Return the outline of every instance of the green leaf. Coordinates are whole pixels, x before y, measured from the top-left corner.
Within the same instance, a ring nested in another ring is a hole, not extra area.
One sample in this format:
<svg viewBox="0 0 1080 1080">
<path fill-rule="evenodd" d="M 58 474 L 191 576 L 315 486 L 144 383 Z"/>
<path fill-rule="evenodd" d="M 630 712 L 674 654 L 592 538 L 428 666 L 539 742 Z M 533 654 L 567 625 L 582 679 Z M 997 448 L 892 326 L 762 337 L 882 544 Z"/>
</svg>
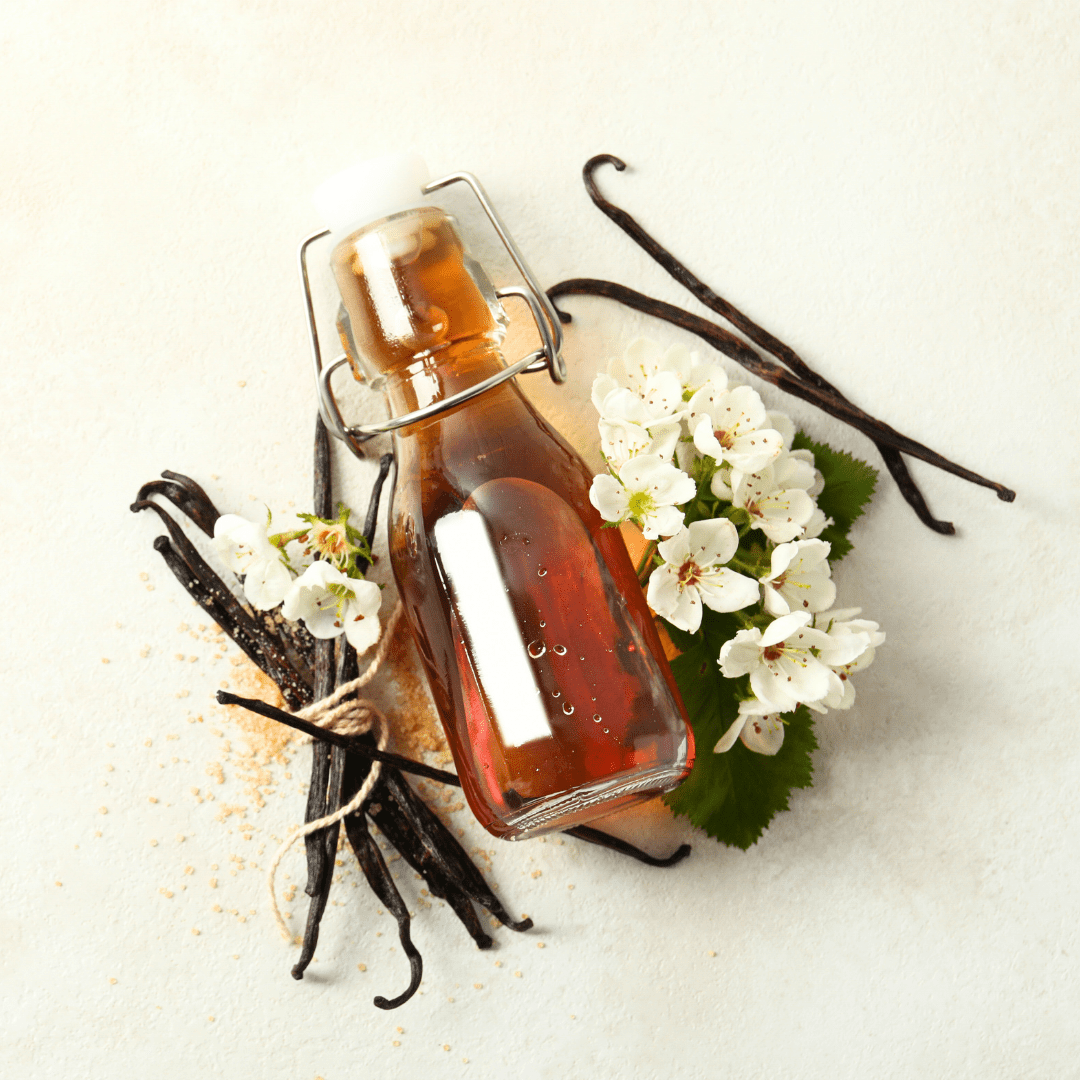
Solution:
<svg viewBox="0 0 1080 1080">
<path fill-rule="evenodd" d="M 685 783 L 664 798 L 674 812 L 685 816 L 718 841 L 745 849 L 755 843 L 775 814 L 787 809 L 791 789 L 812 786 L 811 752 L 817 747 L 810 711 L 804 707 L 788 715 L 784 743 L 777 755 L 770 757 L 752 752 L 739 741 L 726 753 L 716 754 L 712 749 L 737 716 L 739 701 L 748 695 L 746 679 L 728 680 L 720 673 L 717 660 L 721 646 L 740 629 L 734 616 L 705 611 L 701 630 L 691 635 L 664 624 L 677 647 L 686 649 L 671 665 L 694 730 L 697 760 Z"/>
<path fill-rule="evenodd" d="M 850 551 L 853 546 L 846 536 L 852 524 L 863 513 L 875 490 L 879 472 L 873 467 L 847 453 L 813 441 L 799 431 L 792 440 L 794 449 L 808 449 L 814 454 L 815 464 L 822 474 L 825 486 L 817 498 L 818 505 L 827 517 L 832 517 L 835 522 L 821 533 L 820 538 L 831 543 L 830 562 L 835 563 Z"/>
</svg>

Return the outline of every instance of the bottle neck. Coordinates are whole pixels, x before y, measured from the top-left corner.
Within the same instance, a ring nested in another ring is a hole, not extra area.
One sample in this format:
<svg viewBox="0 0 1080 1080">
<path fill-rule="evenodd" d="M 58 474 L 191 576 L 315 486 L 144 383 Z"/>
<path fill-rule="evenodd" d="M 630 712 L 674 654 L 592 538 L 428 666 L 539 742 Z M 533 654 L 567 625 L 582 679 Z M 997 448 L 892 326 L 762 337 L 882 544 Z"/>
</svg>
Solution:
<svg viewBox="0 0 1080 1080">
<path fill-rule="evenodd" d="M 469 257 L 450 217 L 437 208 L 430 207 L 398 213 L 355 232 L 335 247 L 331 263 L 343 298 L 350 338 L 345 341 L 356 372 L 386 394 L 392 416 L 397 416 L 429 406 L 498 372 L 503 367 L 500 349 L 506 320 L 484 271 Z"/>
<path fill-rule="evenodd" d="M 391 416 L 401 416 L 444 400 L 459 392 L 472 387 L 502 370 L 504 366 L 499 340 L 486 337 L 456 342 L 438 353 L 421 356 L 376 380 L 375 386 L 382 388 Z M 501 387 L 486 394 L 498 393 Z"/>
</svg>

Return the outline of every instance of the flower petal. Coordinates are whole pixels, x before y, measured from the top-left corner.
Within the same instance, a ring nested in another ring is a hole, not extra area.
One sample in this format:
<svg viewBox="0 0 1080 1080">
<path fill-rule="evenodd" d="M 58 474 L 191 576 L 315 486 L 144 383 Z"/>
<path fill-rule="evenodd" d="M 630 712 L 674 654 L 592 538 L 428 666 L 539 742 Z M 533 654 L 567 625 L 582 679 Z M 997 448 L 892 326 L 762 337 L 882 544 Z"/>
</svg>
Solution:
<svg viewBox="0 0 1080 1080">
<path fill-rule="evenodd" d="M 244 583 L 244 592 L 246 597 L 256 610 L 264 611 L 272 609 L 282 602 L 292 583 L 292 575 L 283 563 L 275 549 L 273 557 L 256 560 L 250 564 Z"/>
<path fill-rule="evenodd" d="M 758 602 L 760 598 L 760 587 L 754 579 L 736 572 L 727 567 L 721 567 L 699 578 L 697 588 L 705 605 L 718 612 L 728 612 L 740 610 Z"/>
<path fill-rule="evenodd" d="M 694 522 L 688 528 L 689 554 L 700 567 L 705 567 L 711 564 L 726 564 L 737 551 L 739 542 L 738 531 L 732 522 L 726 518 L 715 518 Z"/>
<path fill-rule="evenodd" d="M 778 714 L 771 713 L 763 715 L 747 717 L 739 738 L 751 751 L 768 756 L 774 756 L 781 748 L 784 738 L 784 725 Z"/>
<path fill-rule="evenodd" d="M 778 618 L 768 626 L 762 634 L 760 647 L 765 648 L 785 640 L 801 628 L 806 626 L 811 620 L 811 616 L 807 612 L 797 611 Z"/>
<path fill-rule="evenodd" d="M 714 753 L 722 753 L 727 751 L 732 747 L 739 736 L 746 722 L 747 717 L 739 715 L 736 719 L 729 727 L 717 742 L 714 748 Z"/>
<path fill-rule="evenodd" d="M 643 536 L 648 539 L 653 539 L 674 534 L 682 527 L 685 514 L 672 505 L 664 505 L 657 508 L 643 517 L 641 523 Z"/>
<path fill-rule="evenodd" d="M 749 673 L 761 663 L 761 630 L 755 627 L 738 631 L 734 637 L 723 644 L 719 653 L 718 664 L 725 678 L 735 678 Z"/>
<path fill-rule="evenodd" d="M 624 520 L 628 512 L 628 494 L 624 486 L 616 479 L 608 474 L 602 474 L 595 476 L 590 489 L 589 497 L 592 504 L 606 520 L 616 522 Z"/>
</svg>

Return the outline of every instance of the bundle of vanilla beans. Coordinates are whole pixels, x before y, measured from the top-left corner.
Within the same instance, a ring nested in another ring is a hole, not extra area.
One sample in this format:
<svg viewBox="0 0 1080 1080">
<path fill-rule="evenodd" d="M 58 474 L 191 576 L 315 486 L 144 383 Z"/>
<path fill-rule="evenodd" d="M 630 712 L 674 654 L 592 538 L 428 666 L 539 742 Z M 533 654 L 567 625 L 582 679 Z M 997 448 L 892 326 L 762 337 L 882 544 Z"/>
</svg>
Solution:
<svg viewBox="0 0 1080 1080">
<path fill-rule="evenodd" d="M 419 989 L 423 961 L 410 936 L 410 914 L 367 823 L 368 817 L 426 883 L 431 895 L 446 901 L 480 949 L 490 948 L 494 942 L 482 926 L 475 904 L 515 931 L 529 930 L 531 919 L 513 920 L 458 841 L 403 776 L 408 773 L 459 786 L 456 774 L 377 749 L 372 735 L 344 737 L 259 701 L 218 692 L 222 704 L 237 704 L 311 735 L 314 740 L 305 822 L 317 821 L 344 806 L 359 792 L 374 759 L 383 763 L 379 778 L 361 810 L 344 818 L 346 837 L 373 892 L 397 922 L 400 941 L 411 967 L 408 987 L 395 998 L 374 997 L 375 1006 L 388 1010 L 404 1004 Z M 153 542 L 169 569 L 197 603 L 279 688 L 288 708 L 295 711 L 331 695 L 337 686 L 358 677 L 357 654 L 343 639 L 317 641 L 302 624 L 289 623 L 271 613 L 258 613 L 243 603 L 206 562 L 180 525 L 153 497 L 165 499 L 210 537 L 220 514 L 201 486 L 186 476 L 166 470 L 160 479 L 143 485 L 131 510 L 155 510 L 169 532 Z M 311 898 L 300 957 L 292 969 L 293 977 L 300 980 L 313 957 L 332 882 L 340 823 L 306 836 L 307 893 Z M 333 506 L 330 455 L 326 429 L 320 418 L 316 427 L 314 514 L 329 519 Z M 672 866 L 690 852 L 684 844 L 668 858 L 657 859 L 623 841 L 586 826 L 568 830 L 569 834 L 656 866 Z M 369 547 L 374 537 L 382 488 L 392 463 L 392 455 L 382 457 L 363 528 Z"/>
</svg>

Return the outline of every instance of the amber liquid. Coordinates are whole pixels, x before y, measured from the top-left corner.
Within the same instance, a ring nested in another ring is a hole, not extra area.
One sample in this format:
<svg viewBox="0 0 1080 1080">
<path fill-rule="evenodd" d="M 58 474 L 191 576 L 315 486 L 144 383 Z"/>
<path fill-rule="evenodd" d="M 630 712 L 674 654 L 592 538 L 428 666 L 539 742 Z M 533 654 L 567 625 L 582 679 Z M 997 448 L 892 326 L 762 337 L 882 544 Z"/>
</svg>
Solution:
<svg viewBox="0 0 1080 1080">
<path fill-rule="evenodd" d="M 394 437 L 398 473 L 391 511 L 390 552 L 394 573 L 469 804 L 479 820 L 495 835 L 511 838 L 565 828 L 676 786 L 693 764 L 693 739 L 636 575 L 617 530 L 608 529 L 587 498 L 592 478 L 587 466 L 509 382 L 437 417 L 399 430 Z M 502 369 L 500 314 L 483 278 L 471 267 L 449 218 L 435 208 L 405 212 L 367 227 L 336 246 L 332 263 L 351 324 L 362 375 L 385 390 L 392 414 L 400 415 L 472 385 Z"/>
</svg>

